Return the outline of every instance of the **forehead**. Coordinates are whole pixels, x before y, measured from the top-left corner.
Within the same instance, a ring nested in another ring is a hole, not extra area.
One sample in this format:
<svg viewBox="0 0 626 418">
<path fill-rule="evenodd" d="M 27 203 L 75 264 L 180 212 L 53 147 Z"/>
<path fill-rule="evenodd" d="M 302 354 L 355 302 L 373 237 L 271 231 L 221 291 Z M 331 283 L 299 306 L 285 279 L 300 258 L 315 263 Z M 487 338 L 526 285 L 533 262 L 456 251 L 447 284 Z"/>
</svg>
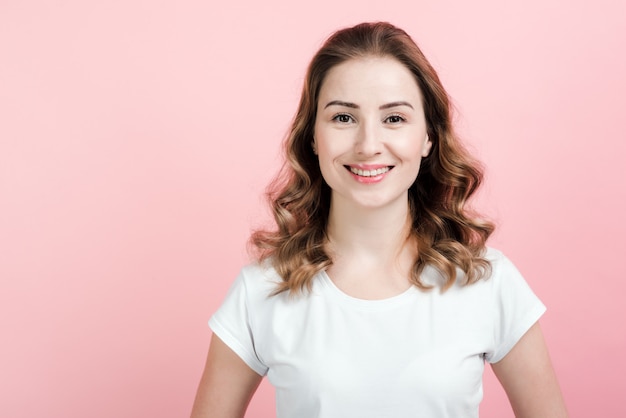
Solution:
<svg viewBox="0 0 626 418">
<path fill-rule="evenodd" d="M 421 102 L 422 95 L 415 77 L 407 67 L 394 58 L 390 57 L 364 57 L 366 58 L 351 59 L 335 66 L 329 70 L 320 88 L 319 100 L 340 99 L 355 101 L 387 101 L 403 100 Z"/>
</svg>

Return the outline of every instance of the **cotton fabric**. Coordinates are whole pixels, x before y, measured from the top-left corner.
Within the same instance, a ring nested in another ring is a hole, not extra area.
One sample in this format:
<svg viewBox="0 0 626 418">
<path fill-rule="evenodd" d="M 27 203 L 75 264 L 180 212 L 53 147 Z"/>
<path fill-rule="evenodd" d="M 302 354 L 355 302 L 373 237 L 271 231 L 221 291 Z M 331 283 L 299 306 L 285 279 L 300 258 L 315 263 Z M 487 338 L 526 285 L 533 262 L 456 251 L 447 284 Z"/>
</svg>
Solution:
<svg viewBox="0 0 626 418">
<path fill-rule="evenodd" d="M 492 263 L 492 275 L 472 285 L 462 286 L 458 282 L 443 294 L 437 289 L 423 291 L 413 287 L 394 297 L 381 300 L 363 300 L 354 298 L 340 291 L 324 271 L 315 276 L 311 293 L 293 297 L 285 293 L 269 296 L 281 278 L 269 264 L 245 266 L 230 289 L 224 303 L 209 321 L 210 328 L 254 371 L 267 377 L 276 389 L 277 418 L 383 418 L 442 418 L 477 417 L 482 394 L 482 377 L 485 361 L 493 363 L 500 361 L 545 311 L 545 307 L 535 295 L 513 264 L 499 251 L 489 248 L 486 256 Z M 439 285 L 442 278 L 434 268 L 426 267 L 421 278 L 427 283 Z"/>
</svg>

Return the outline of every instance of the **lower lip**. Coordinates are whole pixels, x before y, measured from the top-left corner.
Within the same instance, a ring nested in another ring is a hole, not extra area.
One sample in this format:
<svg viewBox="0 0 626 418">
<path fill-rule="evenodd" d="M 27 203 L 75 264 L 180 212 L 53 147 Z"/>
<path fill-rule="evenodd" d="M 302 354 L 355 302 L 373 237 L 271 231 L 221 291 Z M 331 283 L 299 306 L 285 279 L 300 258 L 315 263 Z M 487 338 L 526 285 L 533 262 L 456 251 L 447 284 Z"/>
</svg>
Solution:
<svg viewBox="0 0 626 418">
<path fill-rule="evenodd" d="M 386 176 L 390 171 L 388 171 L 379 175 L 370 177 L 360 176 L 350 171 L 349 170 L 350 175 L 357 181 L 364 184 L 372 184 L 381 182 Z"/>
</svg>

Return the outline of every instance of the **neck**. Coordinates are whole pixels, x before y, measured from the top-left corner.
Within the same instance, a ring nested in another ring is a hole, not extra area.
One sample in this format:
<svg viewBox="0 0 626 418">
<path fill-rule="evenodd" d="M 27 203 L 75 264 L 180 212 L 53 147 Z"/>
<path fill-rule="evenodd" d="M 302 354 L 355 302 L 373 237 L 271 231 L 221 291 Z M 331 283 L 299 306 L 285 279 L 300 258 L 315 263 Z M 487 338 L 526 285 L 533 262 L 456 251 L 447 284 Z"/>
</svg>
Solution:
<svg viewBox="0 0 626 418">
<path fill-rule="evenodd" d="M 391 205 L 387 207 L 372 209 L 340 204 L 333 200 L 331 204 L 327 231 L 330 243 L 330 251 L 338 257 L 346 256 L 369 259 L 373 261 L 387 263 L 398 259 L 405 249 L 410 236 L 411 218 L 408 207 L 408 203 Z"/>
<path fill-rule="evenodd" d="M 401 199 L 395 204 L 374 209 L 350 204 L 344 201 L 336 202 L 331 199 L 331 203 L 327 233 L 328 237 L 327 251 L 332 259 L 332 264 L 327 270 L 327 274 L 340 289 L 351 296 L 364 299 L 381 299 L 399 294 L 410 286 L 411 271 L 417 252 L 417 245 L 410 245 L 415 241 L 410 237 L 411 219 L 407 201 Z"/>
</svg>

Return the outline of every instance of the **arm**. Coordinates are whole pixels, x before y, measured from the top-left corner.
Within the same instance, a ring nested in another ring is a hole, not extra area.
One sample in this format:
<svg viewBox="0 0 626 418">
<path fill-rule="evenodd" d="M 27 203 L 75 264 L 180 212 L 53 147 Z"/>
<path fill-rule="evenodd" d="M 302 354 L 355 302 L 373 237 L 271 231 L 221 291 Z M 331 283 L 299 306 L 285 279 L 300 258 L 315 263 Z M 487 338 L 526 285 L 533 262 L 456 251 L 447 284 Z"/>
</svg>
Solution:
<svg viewBox="0 0 626 418">
<path fill-rule="evenodd" d="M 500 361 L 492 365 L 495 374 L 502 385 L 509 399 L 516 417 L 521 418 L 567 418 L 568 414 L 559 387 L 539 324 L 535 323 L 517 343 L 509 353 Z"/>
<path fill-rule="evenodd" d="M 199 386 L 192 411 L 191 418 L 242 418 L 253 395 L 263 378 L 253 370 L 217 336 L 213 333 L 206 364 Z"/>
</svg>

